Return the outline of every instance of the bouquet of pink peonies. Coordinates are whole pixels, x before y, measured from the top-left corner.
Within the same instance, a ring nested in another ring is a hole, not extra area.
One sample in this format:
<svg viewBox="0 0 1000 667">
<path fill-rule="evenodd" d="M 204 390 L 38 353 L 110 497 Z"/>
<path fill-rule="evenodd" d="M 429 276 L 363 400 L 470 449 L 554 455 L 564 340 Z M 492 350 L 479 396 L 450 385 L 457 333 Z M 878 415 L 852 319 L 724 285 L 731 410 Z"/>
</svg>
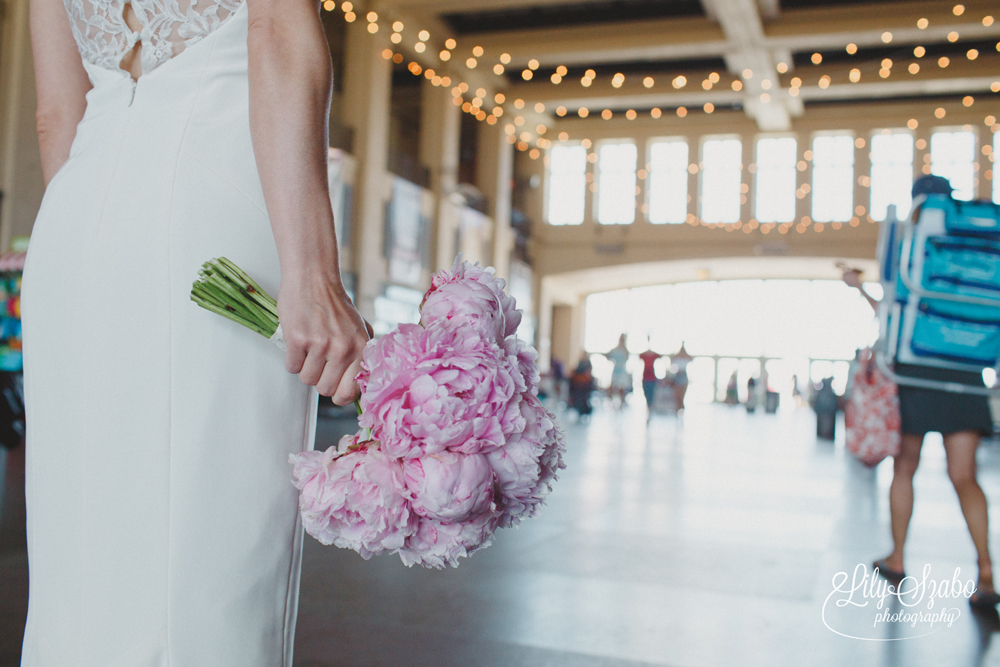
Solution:
<svg viewBox="0 0 1000 667">
<path fill-rule="evenodd" d="M 435 276 L 421 306 L 421 324 L 404 324 L 366 347 L 360 376 L 359 433 L 345 437 L 337 448 L 293 455 L 295 485 L 300 491 L 300 511 L 306 531 L 322 543 L 353 549 L 366 559 L 384 552 L 398 552 L 404 564 L 431 567 L 457 566 L 459 559 L 487 546 L 496 528 L 512 526 L 537 513 L 563 463 L 564 440 L 552 417 L 536 396 L 539 379 L 536 350 L 513 336 L 522 317 L 513 299 L 503 292 L 504 282 L 493 275 L 493 270 L 463 262 L 459 256 L 452 270 Z M 275 333 L 271 328 L 257 329 L 265 336 Z M 236 319 L 216 306 L 213 310 Z"/>
<path fill-rule="evenodd" d="M 338 450 L 292 455 L 302 517 L 307 531 L 323 543 L 354 549 L 365 558 L 384 552 L 398 552 L 404 564 L 433 567 L 456 566 L 460 558 L 488 545 L 494 531 L 535 515 L 563 463 L 564 441 L 552 417 L 535 395 L 539 378 L 535 350 L 513 336 L 522 316 L 492 271 L 457 260 L 451 271 L 435 276 L 421 306 L 421 324 L 406 324 L 365 347 L 361 383 L 359 434 L 345 438 Z"/>
</svg>

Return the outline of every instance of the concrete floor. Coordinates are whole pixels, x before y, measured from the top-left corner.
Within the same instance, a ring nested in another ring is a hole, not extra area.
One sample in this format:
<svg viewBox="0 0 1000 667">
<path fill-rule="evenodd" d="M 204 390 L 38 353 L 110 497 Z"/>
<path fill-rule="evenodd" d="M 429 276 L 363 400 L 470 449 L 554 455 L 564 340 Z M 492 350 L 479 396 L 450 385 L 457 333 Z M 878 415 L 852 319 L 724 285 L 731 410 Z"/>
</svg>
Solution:
<svg viewBox="0 0 1000 667">
<path fill-rule="evenodd" d="M 955 609 L 959 617 L 949 627 L 939 623 L 928 636 L 906 639 L 927 629 L 873 622 L 876 605 L 836 607 L 834 598 L 825 605 L 836 572 L 849 572 L 889 550 L 886 495 L 892 469 L 888 462 L 872 472 L 845 456 L 842 445 L 815 441 L 813 415 L 807 410 L 785 410 L 774 416 L 721 406 L 694 406 L 682 417 L 655 417 L 647 429 L 644 410 L 598 411 L 588 425 L 565 417 L 569 447 L 568 466 L 540 517 L 499 534 L 494 545 L 451 571 L 407 570 L 395 556 L 365 561 L 353 553 L 307 541 L 296 648 L 296 667 L 434 666 L 519 667 L 724 667 L 845 666 L 899 667 L 1000 665 L 999 619 L 973 615 L 964 599 L 940 600 L 934 610 Z M 925 443 L 906 567 L 915 575 L 930 563 L 933 579 L 950 579 L 956 567 L 962 579 L 975 578 L 973 550 L 946 474 L 940 438 Z M 0 530 L 0 667 L 16 666 L 27 590 L 26 560 L 18 527 L 17 453 L 9 466 L 8 500 Z M 1000 502 L 1000 448 L 985 444 L 980 451 L 980 478 L 988 496 Z M 344 425 L 325 419 L 319 437 L 330 442 Z"/>
</svg>

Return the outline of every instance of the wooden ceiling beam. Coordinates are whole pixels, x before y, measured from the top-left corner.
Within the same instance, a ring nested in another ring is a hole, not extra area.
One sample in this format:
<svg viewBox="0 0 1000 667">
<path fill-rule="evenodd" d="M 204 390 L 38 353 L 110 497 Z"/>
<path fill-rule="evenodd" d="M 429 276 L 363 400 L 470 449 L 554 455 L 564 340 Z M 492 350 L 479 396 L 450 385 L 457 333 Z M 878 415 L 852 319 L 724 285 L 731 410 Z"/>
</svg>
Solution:
<svg viewBox="0 0 1000 667">
<path fill-rule="evenodd" d="M 502 52 L 512 55 L 511 67 L 523 67 L 532 59 L 536 59 L 544 66 L 571 65 L 589 65 L 615 61 L 689 59 L 718 56 L 727 50 L 726 36 L 719 25 L 704 18 L 682 18 L 678 19 L 662 19 L 567 27 L 520 30 L 516 31 L 463 36 L 458 39 L 458 51 L 470 51 L 475 45 L 483 46 L 488 58 L 496 59 Z"/>
</svg>

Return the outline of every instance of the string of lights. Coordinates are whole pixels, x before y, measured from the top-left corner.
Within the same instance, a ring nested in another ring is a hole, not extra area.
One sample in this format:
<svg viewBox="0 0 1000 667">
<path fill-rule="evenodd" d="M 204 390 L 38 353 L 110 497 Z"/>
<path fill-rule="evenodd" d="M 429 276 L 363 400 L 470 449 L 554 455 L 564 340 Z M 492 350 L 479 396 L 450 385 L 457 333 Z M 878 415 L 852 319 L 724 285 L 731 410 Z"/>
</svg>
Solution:
<svg viewBox="0 0 1000 667">
<path fill-rule="evenodd" d="M 520 113 L 529 103 L 520 98 L 510 100 L 502 93 L 496 93 L 490 98 L 485 87 L 472 88 L 456 71 L 456 65 L 445 65 L 446 74 L 411 59 L 406 68 L 415 76 L 424 76 L 434 86 L 451 87 L 454 104 L 481 122 L 496 125 L 505 114 L 505 106 L 513 107 L 511 120 L 504 125 L 507 141 L 534 161 L 554 142 L 545 137 L 549 127 L 542 123 L 532 129 L 524 127 L 528 121 Z M 709 223 L 692 214 L 687 215 L 686 224 L 731 232 L 788 234 L 794 229 L 795 233 L 833 231 L 862 225 L 862 219 L 870 223 L 875 222 L 859 204 L 852 219 L 842 222 L 817 222 L 804 215 L 798 221 L 760 223 L 751 217 L 747 222 Z M 807 84 L 826 90 L 835 80 L 828 72 L 812 78 L 804 72 L 789 79 L 788 89 L 781 89 L 780 83 L 766 79 L 761 82 L 761 102 L 771 102 L 771 89 L 796 98 Z M 885 80 L 891 76 L 893 67 L 904 63 L 882 58 L 857 63 L 842 77 L 851 83 L 860 83 L 865 71 L 877 63 L 879 79 Z M 727 85 L 735 92 L 741 92 L 755 74 L 750 70 L 746 70 L 724 82 L 719 72 L 710 72 L 701 82 L 701 89 L 708 91 L 719 85 Z M 589 137 L 573 137 L 568 131 L 560 131 L 557 140 L 578 142 L 586 148 L 588 162 L 596 164 L 598 156 Z M 457 40 L 449 37 L 435 56 L 443 63 L 460 59 Z M 467 69 L 474 70 L 482 63 L 487 66 L 484 48 L 474 45 L 463 63 Z M 906 71 L 914 76 L 921 71 L 920 60 L 927 54 L 924 46 L 916 46 Z M 427 30 L 420 30 L 412 48 L 418 54 L 429 52 L 431 35 Z M 376 11 L 365 14 L 368 33 L 375 35 L 384 23 Z M 495 75 L 503 75 L 513 58 L 505 52 L 500 54 L 491 69 Z M 672 73 L 668 84 L 675 90 L 683 90 L 695 77 Z M 394 44 L 402 44 L 405 25 L 400 21 L 392 21 L 389 39 Z M 344 21 L 352 23 L 359 18 L 351 0 L 344 0 L 340 5 Z M 523 81 L 532 81 L 541 63 L 532 57 L 520 74 Z M 560 85 L 570 72 L 566 65 L 558 65 L 549 77 L 551 85 Z M 401 65 L 406 59 L 403 53 L 387 48 L 381 53 L 385 59 Z M 579 82 L 583 88 L 590 87 L 598 77 L 593 68 L 585 71 Z M 983 121 L 994 132 L 1000 132 L 1000 124 L 994 116 L 988 114 Z M 625 74 L 618 72 L 611 77 L 612 88 L 621 88 L 626 80 Z M 652 119 L 662 118 L 669 110 L 654 107 L 645 112 Z M 644 74 L 641 85 L 647 89 L 655 88 L 656 78 Z M 678 105 L 672 113 L 680 118 L 688 117 L 689 108 Z M 589 118 L 592 110 L 583 105 L 574 112 L 580 118 Z M 556 117 L 565 117 L 572 112 L 561 104 L 554 109 Z M 640 118 L 638 110 L 628 109 L 622 115 L 630 121 Z M 797 168 L 803 172 L 812 156 L 808 149 Z M 809 58 L 813 65 L 821 65 L 825 57 L 817 51 Z M 811 188 L 805 183 L 797 189 L 796 196 L 802 200 Z M 715 104 L 707 102 L 699 109 L 708 115 L 716 112 Z M 936 107 L 933 112 L 935 119 L 943 119 L 947 114 L 945 107 Z M 778 62 L 776 68 L 779 74 L 788 74 L 790 63 Z M 546 104 L 537 101 L 531 108 L 538 114 L 546 113 Z M 851 43 L 844 48 L 850 57 L 859 53 L 858 45 Z M 992 163 L 995 159 L 991 146 L 985 144 L 981 149 Z M 936 61 L 939 68 L 947 68 L 952 61 L 943 55 Z M 612 109 L 600 111 L 601 119 L 610 120 L 617 114 Z M 967 51 L 966 58 L 971 61 L 979 58 L 980 52 L 974 48 Z M 890 44 L 894 38 L 890 30 L 881 34 L 882 43 Z M 335 0 L 324 0 L 323 9 L 333 11 L 337 8 Z M 962 105 L 970 108 L 976 100 L 972 95 L 963 98 Z M 912 118 L 906 123 L 909 130 L 916 130 L 920 120 Z M 870 187 L 870 177 L 860 176 L 857 180 L 862 187 Z M 929 21 L 923 17 L 916 22 L 921 31 L 929 27 Z M 994 18 L 988 14 L 981 21 L 985 27 L 993 26 Z M 965 13 L 964 5 L 954 5 L 953 12 L 957 17 Z M 946 36 L 953 44 L 961 38 L 956 30 Z M 929 155 L 924 155 L 923 173 L 930 173 Z M 741 201 L 745 204 L 749 186 L 742 184 Z M 991 92 L 1000 93 L 999 80 L 991 84 Z M 926 142 L 919 139 L 916 148 L 924 151 Z M 696 174 L 699 166 L 693 163 L 688 170 Z M 866 140 L 857 138 L 858 148 L 863 148 Z M 754 174 L 755 165 L 750 164 L 747 169 Z M 811 84 L 803 81 L 803 77 L 814 79 Z M 647 204 L 637 204 L 637 208 L 645 209 Z M 646 170 L 639 169 L 640 180 Z M 1000 53 L 1000 41 L 995 48 Z"/>
<path fill-rule="evenodd" d="M 407 65 L 407 69 L 415 76 L 424 76 L 434 86 L 448 87 L 454 85 L 451 89 L 455 105 L 479 120 L 494 126 L 504 114 L 505 95 L 498 92 L 490 103 L 486 89 L 481 87 L 475 89 L 475 97 L 468 101 L 464 98 L 472 90 L 470 85 L 455 74 L 453 66 L 447 74 L 440 74 L 431 67 L 427 67 L 412 59 Z M 528 152 L 531 159 L 539 159 L 542 149 L 549 147 L 552 142 L 541 136 L 546 130 L 545 125 L 537 125 L 534 133 L 522 131 L 520 140 L 514 136 L 515 125 L 507 124 L 508 141 L 519 150 Z M 439 60 L 446 63 L 452 59 L 457 43 L 455 39 L 447 38 L 437 56 Z M 431 35 L 427 30 L 420 30 L 413 46 L 414 51 L 421 54 L 427 51 Z M 345 21 L 351 23 L 359 19 L 350 0 L 346 0 L 339 5 Z M 374 35 L 380 31 L 380 17 L 376 11 L 366 13 L 367 31 Z M 403 40 L 404 23 L 395 20 L 391 25 L 390 41 L 394 44 L 400 44 Z M 475 69 L 478 64 L 477 59 L 485 54 L 481 46 L 474 46 L 465 62 L 467 69 Z M 382 51 L 382 57 L 401 65 L 407 58 L 403 54 L 387 48 Z M 332 13 L 337 7 L 335 0 L 324 0 L 323 9 Z M 512 102 L 515 109 L 523 109 L 525 102 L 519 99 Z M 503 74 L 502 63 L 497 63 L 493 70 L 498 74 Z M 524 123 L 523 116 L 516 116 L 514 122 L 520 125 Z M 509 62 L 511 57 L 507 54 L 502 54 L 499 60 Z M 535 104 L 536 112 L 544 112 L 544 105 Z M 488 103 L 493 105 L 488 114 L 485 107 Z"/>
<path fill-rule="evenodd" d="M 409 70 L 419 76 L 421 72 L 436 85 L 450 85 L 450 76 L 440 76 L 431 68 L 425 68 L 413 60 L 409 65 Z M 482 107 L 483 98 L 479 97 L 481 103 L 470 102 L 470 107 L 462 109 L 492 124 L 497 123 L 488 116 L 500 114 L 486 114 Z M 470 69 L 475 69 L 484 55 L 484 49 L 478 45 L 472 47 L 465 65 Z M 456 40 L 448 38 L 438 56 L 442 62 L 449 62 L 457 45 Z M 894 62 L 888 58 L 883 58 L 878 63 L 879 76 L 883 79 L 890 78 Z M 418 53 L 425 53 L 430 34 L 427 30 L 421 30 L 413 49 Z M 501 53 L 493 67 L 495 74 L 503 74 L 511 59 L 509 53 Z M 722 80 L 719 72 L 711 72 L 700 84 L 705 91 L 710 90 Z M 790 80 L 787 94 L 793 97 L 798 96 L 805 82 L 797 75 Z M 532 80 L 534 73 L 540 66 L 539 60 L 532 58 L 522 72 L 523 80 Z M 396 20 L 392 25 L 391 41 L 397 44 L 402 41 L 403 23 Z M 549 79 L 557 86 L 568 73 L 568 68 L 560 64 Z M 862 69 L 853 66 L 843 77 L 854 84 L 862 80 Z M 670 86 L 679 90 L 685 88 L 690 80 L 682 74 L 671 77 Z M 341 6 L 346 21 L 352 22 L 356 19 L 351 1 L 344 1 Z M 760 85 L 765 90 L 761 95 L 761 102 L 770 102 L 770 89 L 777 84 L 766 78 Z M 593 69 L 587 69 L 580 81 L 582 87 L 589 87 L 598 76 Z M 373 34 L 378 32 L 378 14 L 370 11 L 365 18 L 369 20 L 368 31 Z M 816 78 L 815 85 L 822 89 L 828 88 L 835 80 L 828 73 Z M 620 72 L 613 75 L 611 83 L 614 88 L 621 88 L 626 76 Z M 734 91 L 742 91 L 745 85 L 738 77 L 728 83 Z M 655 86 L 654 76 L 643 76 L 643 86 L 649 90 Z M 384 54 L 398 63 L 402 62 L 404 55 L 388 51 Z M 776 68 L 781 75 L 788 72 L 790 64 L 780 61 Z M 858 53 L 858 45 L 851 43 L 845 47 L 847 53 L 852 56 Z M 817 52 L 810 58 L 815 66 L 823 63 L 823 55 Z M 890 31 L 883 31 L 881 40 L 888 45 L 894 37 Z M 914 50 L 914 57 L 918 59 L 924 56 L 926 49 L 918 45 Z M 714 113 L 715 105 L 710 102 L 701 106 L 704 113 Z M 911 62 L 908 71 L 916 75 L 920 70 L 919 62 Z M 591 114 L 588 108 L 582 107 L 575 112 L 584 119 Z M 984 26 L 993 26 L 994 18 L 988 14 L 981 20 Z M 625 112 L 626 119 L 632 120 L 639 116 L 636 110 L 630 109 Z M 965 12 L 964 5 L 955 5 L 952 12 L 958 17 Z M 556 116 L 566 116 L 569 112 L 563 105 L 555 109 Z M 971 49 L 966 53 L 969 60 L 978 59 L 978 49 Z M 674 110 L 679 117 L 686 117 L 688 108 L 681 106 Z M 952 61 L 946 57 L 940 57 L 937 63 L 943 69 Z M 740 74 L 744 80 L 753 79 L 754 73 L 750 70 L 745 70 Z M 931 24 L 926 18 L 917 21 L 918 28 L 925 29 Z M 324 7 L 331 12 L 335 7 L 335 0 L 325 0 Z M 648 112 L 654 119 L 662 115 L 662 109 L 654 108 Z M 958 42 L 959 34 L 953 30 L 947 37 L 950 42 Z M 602 118 L 609 119 L 615 114 L 611 109 L 601 111 Z M 992 92 L 1000 92 L 1000 79 L 991 85 Z M 972 106 L 973 98 L 969 96 L 964 99 L 965 106 Z M 995 47 L 1000 53 L 1000 41 Z"/>
</svg>

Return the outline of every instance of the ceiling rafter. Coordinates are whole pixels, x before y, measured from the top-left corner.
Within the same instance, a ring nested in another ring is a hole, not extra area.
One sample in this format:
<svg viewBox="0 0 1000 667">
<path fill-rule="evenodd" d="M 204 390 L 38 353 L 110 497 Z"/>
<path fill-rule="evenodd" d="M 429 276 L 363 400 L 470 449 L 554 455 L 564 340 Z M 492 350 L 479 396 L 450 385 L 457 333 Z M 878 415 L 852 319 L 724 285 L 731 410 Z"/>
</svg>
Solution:
<svg viewBox="0 0 1000 667">
<path fill-rule="evenodd" d="M 709 18 L 689 17 L 685 18 L 622 22 L 610 21 L 606 24 L 494 32 L 462 36 L 459 40 L 459 50 L 478 44 L 490 54 L 510 53 L 513 66 L 523 66 L 533 57 L 543 65 L 572 65 L 648 59 L 675 60 L 724 55 L 731 46 L 721 26 Z M 1000 9 L 993 8 L 997 21 L 989 26 L 982 25 L 981 19 L 987 12 L 967 9 L 961 17 L 956 17 L 937 3 L 928 8 L 926 3 L 883 3 L 869 5 L 786 12 L 773 19 L 764 21 L 760 45 L 770 49 L 790 51 L 840 49 L 853 42 L 860 47 L 884 45 L 883 32 L 890 31 L 895 42 L 944 42 L 950 32 L 958 32 L 962 39 L 1000 38 Z M 916 19 L 930 16 L 930 25 L 924 31 L 916 27 Z M 924 12 L 905 10 L 911 4 L 924 5 Z"/>
<path fill-rule="evenodd" d="M 762 130 L 782 131 L 791 128 L 791 116 L 801 114 L 801 104 L 786 101 L 783 96 L 773 95 L 768 91 L 773 87 L 777 88 L 779 77 L 774 56 L 766 44 L 760 9 L 755 0 L 702 0 L 705 7 L 710 8 L 726 35 L 728 46 L 724 56 L 730 72 L 735 75 L 743 74 L 744 82 L 743 103 L 746 113 L 757 122 Z"/>
</svg>

